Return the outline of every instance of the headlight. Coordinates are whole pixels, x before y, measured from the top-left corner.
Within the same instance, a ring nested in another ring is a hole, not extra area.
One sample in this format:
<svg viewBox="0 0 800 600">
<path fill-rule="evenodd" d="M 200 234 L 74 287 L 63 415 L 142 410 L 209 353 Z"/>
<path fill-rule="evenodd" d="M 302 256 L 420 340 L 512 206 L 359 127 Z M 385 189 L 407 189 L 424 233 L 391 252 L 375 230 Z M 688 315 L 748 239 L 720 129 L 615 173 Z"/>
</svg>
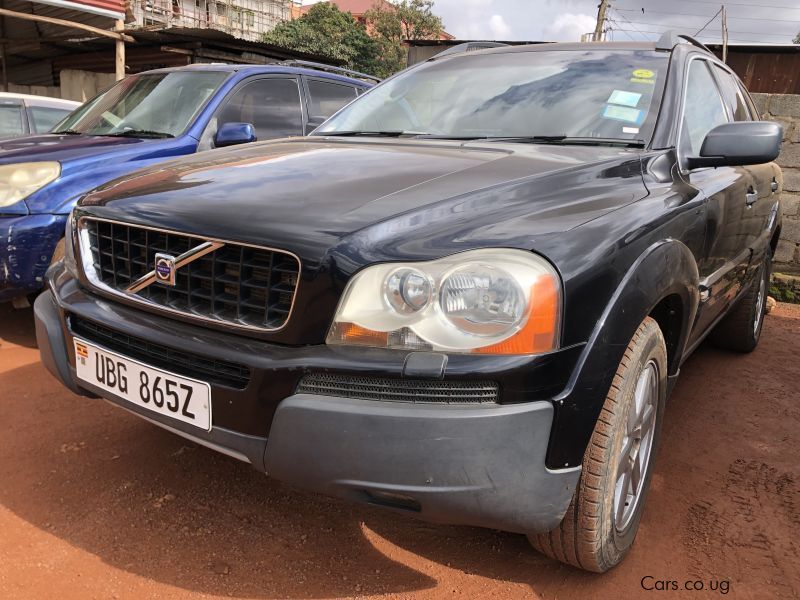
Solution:
<svg viewBox="0 0 800 600">
<path fill-rule="evenodd" d="M 60 162 L 36 162 L 5 165 L 0 166 L 0 207 L 6 207 L 21 201 L 31 194 L 59 177 L 61 172 Z"/>
<path fill-rule="evenodd" d="M 416 350 L 425 349 L 457 353 L 536 354 L 557 349 L 561 312 L 561 287 L 558 275 L 549 263 L 537 255 L 522 250 L 488 249 L 465 252 L 430 262 L 399 264 L 382 264 L 368 267 L 353 277 L 346 288 L 327 339 L 327 343 Z"/>
</svg>

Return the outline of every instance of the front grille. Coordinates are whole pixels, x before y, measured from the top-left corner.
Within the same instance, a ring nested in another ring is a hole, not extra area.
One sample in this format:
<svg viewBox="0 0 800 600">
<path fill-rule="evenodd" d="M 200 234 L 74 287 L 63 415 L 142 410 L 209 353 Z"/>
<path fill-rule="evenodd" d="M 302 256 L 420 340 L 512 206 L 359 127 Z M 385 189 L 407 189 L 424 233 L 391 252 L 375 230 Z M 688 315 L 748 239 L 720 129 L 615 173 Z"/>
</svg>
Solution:
<svg viewBox="0 0 800 600">
<path fill-rule="evenodd" d="M 373 400 L 420 403 L 443 403 L 450 404 L 497 403 L 499 398 L 499 387 L 497 383 L 488 381 L 455 381 L 400 379 L 379 378 L 330 374 L 311 374 L 303 377 L 298 385 L 297 392 L 327 396 Z"/>
<path fill-rule="evenodd" d="M 81 220 L 81 251 L 90 253 L 92 273 L 86 274 L 94 284 L 170 311 L 237 326 L 270 331 L 282 328 L 289 318 L 299 278 L 300 264 L 294 255 L 281 251 L 226 242 L 216 250 L 177 269 L 174 287 L 155 281 L 137 292 L 126 292 L 130 285 L 154 270 L 156 253 L 164 253 L 176 257 L 209 241 L 199 237 L 142 227 L 85 218 Z"/>
<path fill-rule="evenodd" d="M 70 314 L 69 321 L 70 329 L 76 336 L 120 354 L 140 361 L 149 365 L 182 375 L 211 383 L 239 389 L 246 388 L 250 380 L 250 371 L 248 367 L 236 363 L 207 358 L 180 350 L 157 344 L 113 330 L 104 326 Z"/>
</svg>

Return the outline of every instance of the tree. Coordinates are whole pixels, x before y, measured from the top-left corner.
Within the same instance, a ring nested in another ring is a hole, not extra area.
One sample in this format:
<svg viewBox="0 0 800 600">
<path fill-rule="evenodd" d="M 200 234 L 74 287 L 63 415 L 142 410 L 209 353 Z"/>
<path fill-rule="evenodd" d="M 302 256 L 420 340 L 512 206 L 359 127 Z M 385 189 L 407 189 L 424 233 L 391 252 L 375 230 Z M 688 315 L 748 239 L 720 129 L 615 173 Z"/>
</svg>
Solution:
<svg viewBox="0 0 800 600">
<path fill-rule="evenodd" d="M 796 44 L 800 44 L 800 33 L 798 33 L 793 40 L 793 43 Z"/>
<path fill-rule="evenodd" d="M 312 6 L 307 13 L 298 19 L 282 22 L 262 37 L 264 42 L 300 52 L 321 56 L 337 62 L 343 63 L 345 67 L 372 74 L 376 74 L 379 47 L 377 42 L 367 34 L 366 28 L 355 20 L 350 13 L 343 12 L 330 2 L 320 2 Z"/>
<path fill-rule="evenodd" d="M 433 14 L 434 0 L 397 0 L 392 3 L 378 0 L 365 15 L 370 31 L 377 41 L 379 50 L 378 65 L 378 74 L 385 77 L 405 67 L 407 55 L 406 40 L 437 39 L 444 28 L 441 18 Z"/>
</svg>

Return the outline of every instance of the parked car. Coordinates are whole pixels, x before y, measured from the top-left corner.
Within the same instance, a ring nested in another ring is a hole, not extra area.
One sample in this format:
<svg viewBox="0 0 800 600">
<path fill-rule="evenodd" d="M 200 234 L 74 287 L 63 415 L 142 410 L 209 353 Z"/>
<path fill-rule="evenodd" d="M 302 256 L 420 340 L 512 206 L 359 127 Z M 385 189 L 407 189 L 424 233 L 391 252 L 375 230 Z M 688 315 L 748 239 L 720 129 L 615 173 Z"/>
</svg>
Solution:
<svg viewBox="0 0 800 600">
<path fill-rule="evenodd" d="M 18 137 L 31 134 L 48 132 L 81 104 L 78 102 L 41 96 L 3 92 L 0 92 L 0 138 Z"/>
<path fill-rule="evenodd" d="M 668 396 L 686 359 L 709 334 L 722 347 L 748 353 L 761 336 L 772 255 L 781 229 L 780 125 L 762 121 L 737 75 L 703 46 L 672 34 L 657 42 L 518 46 L 437 56 L 378 85 L 307 137 L 248 146 L 186 159 L 119 179 L 87 195 L 71 214 L 66 259 L 49 273 L 49 290 L 35 301 L 37 338 L 46 367 L 75 393 L 102 397 L 152 422 L 297 486 L 411 514 L 431 521 L 482 526 L 526 534 L 540 551 L 571 565 L 602 573 L 617 564 L 630 549 L 642 517 Z"/>
<path fill-rule="evenodd" d="M 226 65 L 200 65 L 152 71 L 129 76 L 81 107 L 49 134 L 0 142 L 0 240 L 0 301 L 25 300 L 26 295 L 41 289 L 45 270 L 63 255 L 63 234 L 67 216 L 78 198 L 96 186 L 145 166 L 202 150 L 279 137 L 304 135 L 373 84 L 367 76 L 314 63 L 296 62 L 258 66 Z"/>
</svg>

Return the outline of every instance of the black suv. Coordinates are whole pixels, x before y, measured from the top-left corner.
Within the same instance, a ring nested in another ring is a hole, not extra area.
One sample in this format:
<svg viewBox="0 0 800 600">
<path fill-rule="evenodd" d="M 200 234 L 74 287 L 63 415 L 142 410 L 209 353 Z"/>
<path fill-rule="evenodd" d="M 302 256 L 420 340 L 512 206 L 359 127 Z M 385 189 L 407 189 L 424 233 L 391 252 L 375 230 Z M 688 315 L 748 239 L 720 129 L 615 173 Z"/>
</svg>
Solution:
<svg viewBox="0 0 800 600">
<path fill-rule="evenodd" d="M 654 43 L 547 44 L 447 54 L 406 70 L 368 92 L 307 137 L 234 147 L 171 162 L 117 180 L 85 196 L 69 219 L 66 261 L 49 271 L 49 291 L 36 300 L 37 339 L 46 366 L 74 393 L 101 397 L 178 434 L 242 460 L 287 483 L 448 523 L 468 524 L 525 533 L 540 551 L 581 568 L 603 572 L 618 563 L 630 548 L 641 519 L 666 400 L 686 359 L 708 334 L 726 349 L 751 351 L 760 338 L 772 253 L 779 237 L 781 173 L 774 163 L 782 139 L 780 125 L 762 121 L 735 73 L 698 43 L 672 34 Z"/>
</svg>

